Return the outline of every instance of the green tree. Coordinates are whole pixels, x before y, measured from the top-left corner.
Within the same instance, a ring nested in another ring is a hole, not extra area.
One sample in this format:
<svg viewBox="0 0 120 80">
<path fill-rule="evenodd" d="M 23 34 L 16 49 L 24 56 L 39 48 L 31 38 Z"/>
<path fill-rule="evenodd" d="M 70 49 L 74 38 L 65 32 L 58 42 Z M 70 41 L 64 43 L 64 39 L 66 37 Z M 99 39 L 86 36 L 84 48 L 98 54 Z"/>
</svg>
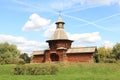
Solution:
<svg viewBox="0 0 120 80">
<path fill-rule="evenodd" d="M 18 50 L 16 45 L 7 43 L 8 42 L 3 42 L 5 43 L 0 43 L 0 64 L 5 64 L 16 63 L 16 61 L 18 61 L 20 53 L 20 51 Z"/>
<path fill-rule="evenodd" d="M 116 44 L 113 48 L 112 53 L 115 57 L 116 60 L 120 60 L 120 43 L 116 43 Z"/>
<path fill-rule="evenodd" d="M 30 58 L 27 53 L 22 53 L 24 54 L 21 54 L 19 58 L 23 59 L 26 63 L 30 63 Z"/>
<path fill-rule="evenodd" d="M 112 50 L 111 48 L 99 47 L 97 52 L 94 56 L 96 62 L 105 62 L 110 58 Z"/>
</svg>

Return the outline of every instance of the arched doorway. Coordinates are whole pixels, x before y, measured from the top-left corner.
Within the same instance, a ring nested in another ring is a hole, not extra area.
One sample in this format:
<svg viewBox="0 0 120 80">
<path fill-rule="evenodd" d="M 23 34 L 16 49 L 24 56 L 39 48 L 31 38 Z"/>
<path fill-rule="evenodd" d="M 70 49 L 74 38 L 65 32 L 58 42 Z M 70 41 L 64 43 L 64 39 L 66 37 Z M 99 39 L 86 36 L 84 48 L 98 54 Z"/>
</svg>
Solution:
<svg viewBox="0 0 120 80">
<path fill-rule="evenodd" d="M 55 53 L 51 53 L 50 55 L 51 61 L 59 61 L 59 56 Z"/>
</svg>

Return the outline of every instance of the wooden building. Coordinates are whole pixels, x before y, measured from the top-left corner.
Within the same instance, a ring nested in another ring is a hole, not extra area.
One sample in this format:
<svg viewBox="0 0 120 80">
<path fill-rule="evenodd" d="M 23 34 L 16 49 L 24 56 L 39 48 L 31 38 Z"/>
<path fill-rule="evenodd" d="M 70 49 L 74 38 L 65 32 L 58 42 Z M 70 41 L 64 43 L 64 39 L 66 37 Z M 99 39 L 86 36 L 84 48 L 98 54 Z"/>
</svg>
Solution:
<svg viewBox="0 0 120 80">
<path fill-rule="evenodd" d="M 95 47 L 71 47 L 72 42 L 73 42 L 72 40 L 68 39 L 66 32 L 64 30 L 64 24 L 65 24 L 60 16 L 59 15 L 58 21 L 56 23 L 56 29 L 51 39 L 46 41 L 49 45 L 49 49 L 38 51 L 33 51 L 32 55 L 34 56 L 32 61 L 31 62 L 31 63 L 35 63 L 50 62 L 93 62 L 93 55 L 97 50 L 97 48 Z"/>
</svg>

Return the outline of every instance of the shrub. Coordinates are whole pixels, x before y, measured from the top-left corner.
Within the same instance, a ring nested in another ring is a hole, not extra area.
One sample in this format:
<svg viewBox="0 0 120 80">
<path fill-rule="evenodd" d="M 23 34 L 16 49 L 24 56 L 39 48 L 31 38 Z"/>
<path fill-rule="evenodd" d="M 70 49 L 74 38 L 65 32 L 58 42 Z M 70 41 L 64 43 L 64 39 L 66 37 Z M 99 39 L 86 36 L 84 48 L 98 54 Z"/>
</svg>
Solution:
<svg viewBox="0 0 120 80">
<path fill-rule="evenodd" d="M 26 62 L 22 59 L 19 59 L 16 63 L 19 65 L 24 65 L 25 63 Z"/>
<path fill-rule="evenodd" d="M 14 74 L 19 75 L 23 75 L 24 74 L 24 70 L 23 66 L 16 66 L 14 69 Z"/>
<path fill-rule="evenodd" d="M 51 66 L 50 69 L 50 74 L 56 74 L 59 70 L 58 71 L 58 67 L 54 66 Z"/>
<path fill-rule="evenodd" d="M 104 62 L 107 63 L 114 63 L 118 62 L 114 59 L 113 59 L 107 58 L 109 59 L 105 59 Z"/>
<path fill-rule="evenodd" d="M 55 75 L 59 70 L 57 65 L 51 65 L 43 64 L 45 65 L 36 64 L 32 65 L 34 64 L 29 64 L 25 65 L 17 65 L 14 69 L 14 74 L 19 75 Z"/>
</svg>

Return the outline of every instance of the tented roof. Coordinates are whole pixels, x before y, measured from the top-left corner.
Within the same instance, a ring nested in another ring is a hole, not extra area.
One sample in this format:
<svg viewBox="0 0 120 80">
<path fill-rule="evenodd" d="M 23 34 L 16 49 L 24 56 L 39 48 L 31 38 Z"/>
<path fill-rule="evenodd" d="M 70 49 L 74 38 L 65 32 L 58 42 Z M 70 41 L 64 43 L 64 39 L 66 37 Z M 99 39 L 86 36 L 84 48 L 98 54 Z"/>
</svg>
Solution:
<svg viewBox="0 0 120 80">
<path fill-rule="evenodd" d="M 52 36 L 52 40 L 63 39 L 68 39 L 66 32 L 63 30 L 65 29 L 59 28 L 58 29 L 57 28 Z"/>
</svg>

